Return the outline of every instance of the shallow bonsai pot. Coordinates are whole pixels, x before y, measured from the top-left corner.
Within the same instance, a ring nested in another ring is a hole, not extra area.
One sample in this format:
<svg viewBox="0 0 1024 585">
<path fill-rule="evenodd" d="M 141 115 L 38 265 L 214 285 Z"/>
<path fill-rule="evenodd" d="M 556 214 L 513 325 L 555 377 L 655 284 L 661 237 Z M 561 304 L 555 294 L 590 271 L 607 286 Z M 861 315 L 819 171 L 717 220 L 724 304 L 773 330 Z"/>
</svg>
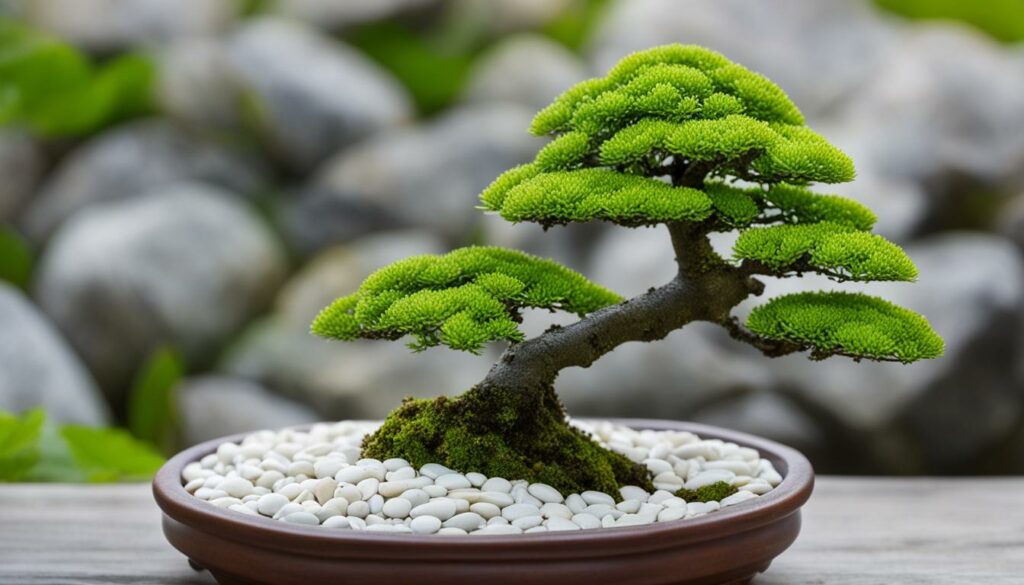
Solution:
<svg viewBox="0 0 1024 585">
<path fill-rule="evenodd" d="M 196 566 L 208 569 L 221 585 L 346 583 L 456 585 L 463 583 L 589 585 L 596 583 L 649 585 L 686 584 L 745 584 L 795 541 L 801 526 L 800 510 L 813 489 L 813 468 L 804 456 L 789 447 L 754 436 L 705 425 L 672 421 L 624 419 L 613 421 L 637 429 L 693 431 L 703 438 L 717 438 L 757 449 L 785 478 L 777 487 L 763 496 L 701 517 L 651 525 L 544 534 L 497 536 L 428 536 L 372 533 L 290 524 L 220 509 L 187 493 L 180 478 L 184 466 L 214 451 L 221 442 L 241 440 L 245 435 L 221 438 L 191 447 L 167 461 L 153 481 L 154 496 L 163 513 L 163 530 L 168 540 Z"/>
</svg>

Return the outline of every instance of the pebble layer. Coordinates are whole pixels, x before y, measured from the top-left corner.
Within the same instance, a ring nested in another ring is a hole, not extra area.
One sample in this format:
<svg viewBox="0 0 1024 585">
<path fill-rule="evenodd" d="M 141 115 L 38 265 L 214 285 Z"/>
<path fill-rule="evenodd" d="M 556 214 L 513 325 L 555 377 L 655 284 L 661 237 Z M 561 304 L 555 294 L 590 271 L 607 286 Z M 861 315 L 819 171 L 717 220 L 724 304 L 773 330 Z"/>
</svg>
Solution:
<svg viewBox="0 0 1024 585">
<path fill-rule="evenodd" d="M 183 469 L 184 489 L 198 498 L 238 513 L 327 528 L 430 535 L 488 535 L 572 531 L 667 522 L 697 517 L 759 497 L 778 485 L 783 477 L 756 450 L 715 439 L 704 440 L 691 432 L 636 430 L 606 422 L 573 422 L 593 435 L 599 443 L 648 468 L 656 491 L 651 493 L 637 486 L 623 486 L 618 496 L 594 491 L 564 495 L 550 485 L 452 470 L 436 463 L 416 469 L 403 459 L 380 460 L 361 458 L 360 444 L 365 435 L 377 429 L 379 422 L 345 421 L 333 424 L 316 424 L 307 432 L 291 430 L 255 432 L 238 443 L 224 442 L 213 453 Z M 732 484 L 738 491 L 718 502 L 688 502 L 674 495 L 680 488 L 693 489 L 723 481 Z"/>
</svg>

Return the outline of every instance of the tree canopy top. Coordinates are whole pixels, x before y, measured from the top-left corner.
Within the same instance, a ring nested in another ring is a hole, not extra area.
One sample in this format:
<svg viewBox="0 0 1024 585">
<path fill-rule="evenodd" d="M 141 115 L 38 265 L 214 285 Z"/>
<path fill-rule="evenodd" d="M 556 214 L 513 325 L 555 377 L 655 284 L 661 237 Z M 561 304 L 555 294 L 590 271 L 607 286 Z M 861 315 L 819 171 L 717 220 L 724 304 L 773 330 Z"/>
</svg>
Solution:
<svg viewBox="0 0 1024 585">
<path fill-rule="evenodd" d="M 760 288 L 753 275 L 784 277 L 815 271 L 837 281 L 915 280 L 918 269 L 898 246 L 871 232 L 877 217 L 854 199 L 814 191 L 810 184 L 852 181 L 855 173 L 849 157 L 805 125 L 801 112 L 776 84 L 712 51 L 698 46 L 666 45 L 626 56 L 606 76 L 577 83 L 534 117 L 531 132 L 553 138 L 530 162 L 503 173 L 480 194 L 481 209 L 513 222 L 534 222 L 549 227 L 575 222 L 604 221 L 628 227 L 667 224 L 684 280 L 727 276 L 728 288 L 740 291 L 729 309 Z M 499 248 L 469 247 L 441 256 L 421 256 L 397 262 L 371 275 L 356 293 L 339 299 L 318 316 L 312 328 L 319 335 L 343 339 L 413 337 L 415 350 L 437 345 L 477 352 L 490 340 L 524 341 L 518 326 L 521 309 L 536 308 L 574 312 L 601 332 L 600 319 L 627 327 L 612 309 L 592 314 L 623 299 L 554 262 Z M 784 296 L 756 308 L 739 338 L 775 355 L 809 349 L 814 357 L 837 355 L 880 360 L 911 361 L 940 355 L 943 343 L 922 317 L 873 297 L 825 292 Z M 692 320 L 715 321 L 737 332 L 728 311 L 705 312 L 651 302 L 652 310 L 693 314 Z M 709 232 L 740 231 L 730 258 L 720 258 L 707 241 Z M 616 338 L 648 340 L 655 338 L 648 327 Z M 589 342 L 607 352 L 616 345 L 598 340 Z M 706 295 L 725 289 L 689 287 Z M 658 297 L 677 304 L 681 300 L 668 292 Z M 691 269 L 683 270 L 683 256 L 692 256 Z M 694 306 L 703 306 L 701 299 L 686 299 Z M 591 337 L 565 335 L 574 341 Z"/>
</svg>

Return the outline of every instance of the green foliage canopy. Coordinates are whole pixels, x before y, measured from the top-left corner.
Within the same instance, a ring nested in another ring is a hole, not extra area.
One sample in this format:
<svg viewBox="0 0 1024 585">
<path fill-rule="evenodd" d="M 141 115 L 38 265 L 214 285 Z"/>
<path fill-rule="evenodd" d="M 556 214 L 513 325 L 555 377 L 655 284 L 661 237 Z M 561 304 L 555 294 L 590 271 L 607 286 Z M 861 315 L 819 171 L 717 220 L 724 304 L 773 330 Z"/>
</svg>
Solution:
<svg viewBox="0 0 1024 585">
<path fill-rule="evenodd" d="M 519 310 L 525 308 L 557 310 L 583 315 L 620 301 L 621 297 L 588 281 L 585 277 L 554 262 L 516 251 L 492 247 L 466 247 L 441 255 L 422 255 L 396 262 L 377 271 L 368 277 L 356 293 L 338 299 L 319 314 L 312 325 L 313 332 L 321 336 L 338 339 L 375 338 L 395 339 L 407 335 L 415 336 L 411 348 L 420 350 L 441 344 L 460 350 L 479 352 L 485 343 L 498 340 L 521 341 L 522 335 L 517 326 Z"/>
<path fill-rule="evenodd" d="M 696 46 L 668 45 L 628 55 L 605 76 L 581 82 L 565 92 L 535 116 L 530 131 L 553 138 L 530 162 L 503 173 L 479 195 L 482 209 L 512 222 L 537 222 L 545 227 L 598 220 L 629 227 L 648 225 L 688 226 L 688 233 L 740 231 L 729 265 L 757 274 L 785 277 L 814 271 L 838 281 L 915 280 L 918 269 L 898 246 L 870 232 L 877 217 L 857 201 L 813 190 L 810 184 L 850 182 L 856 173 L 849 157 L 805 125 L 801 112 L 776 84 L 712 51 Z M 358 292 L 335 302 L 315 320 L 313 331 L 334 338 L 415 336 L 415 349 L 441 344 L 476 352 L 489 340 L 521 341 L 517 310 L 526 307 L 559 309 L 583 315 L 619 301 L 617 296 L 552 263 L 493 248 L 469 248 L 441 257 L 420 257 L 397 263 L 372 275 Z M 815 355 L 838 354 L 875 359 L 910 361 L 941 354 L 941 342 L 920 316 L 869 297 L 826 294 L 812 297 L 797 295 L 774 300 L 752 315 L 748 327 L 753 335 L 815 349 Z M 844 328 L 833 324 L 839 318 L 848 319 Z M 816 322 L 807 313 L 821 312 Z"/>
</svg>

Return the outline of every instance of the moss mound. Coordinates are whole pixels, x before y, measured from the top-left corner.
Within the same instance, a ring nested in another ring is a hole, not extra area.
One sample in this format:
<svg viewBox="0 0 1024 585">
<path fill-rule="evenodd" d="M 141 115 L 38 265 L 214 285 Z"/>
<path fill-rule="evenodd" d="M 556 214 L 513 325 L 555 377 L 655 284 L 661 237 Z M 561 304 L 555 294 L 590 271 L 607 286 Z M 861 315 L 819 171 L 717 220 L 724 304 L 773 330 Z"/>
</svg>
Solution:
<svg viewBox="0 0 1024 585">
<path fill-rule="evenodd" d="M 651 489 L 649 475 L 645 469 L 622 456 L 601 447 L 586 434 L 566 423 L 564 410 L 551 387 L 538 391 L 511 390 L 489 387 L 476 387 L 458 398 L 408 399 L 389 415 L 380 429 L 365 439 L 363 445 L 364 456 L 382 459 L 401 456 L 417 467 L 434 462 L 465 472 L 474 471 L 487 475 L 546 483 L 566 494 L 596 489 L 616 496 L 621 485 L 636 485 Z"/>
<path fill-rule="evenodd" d="M 675 495 L 689 502 L 700 502 L 719 501 L 736 493 L 738 489 L 727 482 L 721 481 L 691 490 L 683 488 L 674 493 Z"/>
</svg>

